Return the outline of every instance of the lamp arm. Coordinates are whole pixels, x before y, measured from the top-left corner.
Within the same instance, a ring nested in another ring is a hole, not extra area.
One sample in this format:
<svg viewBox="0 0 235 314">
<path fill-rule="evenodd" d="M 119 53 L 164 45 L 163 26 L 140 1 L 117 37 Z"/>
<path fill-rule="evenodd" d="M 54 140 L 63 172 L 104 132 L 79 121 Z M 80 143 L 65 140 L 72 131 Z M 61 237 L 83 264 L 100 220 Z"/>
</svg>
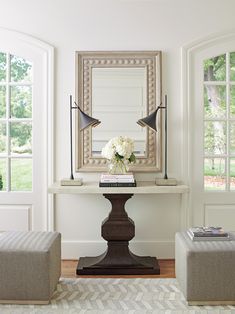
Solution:
<svg viewBox="0 0 235 314">
<path fill-rule="evenodd" d="M 162 106 L 162 102 L 157 108 L 157 113 L 159 109 L 165 109 L 165 117 L 164 115 L 165 119 L 164 122 L 165 126 L 164 124 L 165 132 L 165 144 L 164 151 L 165 149 L 164 154 L 165 159 L 164 168 L 165 168 L 164 171 L 165 172 L 164 175 L 164 179 L 168 179 L 167 172 L 167 97 L 165 94 L 165 106 Z"/>
<path fill-rule="evenodd" d="M 165 110 L 165 170 L 164 179 L 168 179 L 167 172 L 167 97 L 165 94 L 165 108 L 164 106 Z"/>
<path fill-rule="evenodd" d="M 72 109 L 77 109 L 81 112 L 83 111 L 81 109 L 75 101 L 74 100 L 74 105 L 76 106 L 72 106 Z"/>
<path fill-rule="evenodd" d="M 157 113 L 159 109 L 164 109 L 166 107 L 162 106 L 162 102 L 157 108 L 156 111 Z"/>
<path fill-rule="evenodd" d="M 75 106 L 73 106 L 72 99 L 72 95 L 70 95 L 70 149 L 71 147 L 70 151 L 71 155 L 70 157 L 71 165 L 70 164 L 71 170 L 70 179 L 73 180 L 74 180 L 73 169 L 73 129 L 73 120 L 72 111 L 73 109 L 77 109 L 81 112 L 82 112 L 80 108 L 76 102 L 74 101 Z"/>
<path fill-rule="evenodd" d="M 72 125 L 72 108 L 73 110 L 72 101 L 72 95 L 70 95 L 70 149 L 71 157 L 70 155 L 71 166 L 71 170 L 70 179 L 73 180 L 74 180 L 73 171 L 73 142 Z"/>
</svg>

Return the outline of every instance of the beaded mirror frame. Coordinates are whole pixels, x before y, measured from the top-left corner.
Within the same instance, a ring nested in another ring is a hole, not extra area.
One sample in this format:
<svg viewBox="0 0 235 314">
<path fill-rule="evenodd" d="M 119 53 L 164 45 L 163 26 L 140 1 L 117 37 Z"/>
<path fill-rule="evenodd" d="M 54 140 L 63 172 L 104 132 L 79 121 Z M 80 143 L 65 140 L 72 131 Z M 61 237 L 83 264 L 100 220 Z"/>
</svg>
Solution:
<svg viewBox="0 0 235 314">
<path fill-rule="evenodd" d="M 146 71 L 147 86 L 146 101 L 147 106 L 146 111 L 146 116 L 154 111 L 161 102 L 161 51 L 131 51 L 103 52 L 76 52 L 76 101 L 85 113 L 92 116 L 92 69 L 95 67 L 116 68 L 121 68 L 125 67 L 130 68 L 144 67 Z M 103 157 L 92 156 L 92 128 L 79 132 L 79 124 L 78 117 L 76 114 L 75 133 L 75 170 L 78 172 L 103 172 L 107 171 L 108 161 Z M 161 110 L 157 119 L 157 123 L 158 133 L 147 128 L 146 137 L 146 151 L 144 156 L 137 157 L 135 164 L 129 166 L 131 172 L 152 172 L 161 171 L 162 134 L 161 127 Z"/>
</svg>

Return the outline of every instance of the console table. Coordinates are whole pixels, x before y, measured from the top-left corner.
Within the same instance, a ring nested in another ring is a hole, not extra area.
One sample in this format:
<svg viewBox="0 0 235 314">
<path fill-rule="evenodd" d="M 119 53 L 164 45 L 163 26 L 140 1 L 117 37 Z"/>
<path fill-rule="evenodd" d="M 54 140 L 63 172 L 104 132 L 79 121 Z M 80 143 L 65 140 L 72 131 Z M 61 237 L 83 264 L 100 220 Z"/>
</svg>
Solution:
<svg viewBox="0 0 235 314">
<path fill-rule="evenodd" d="M 130 218 L 125 210 L 125 202 L 135 194 L 174 194 L 178 193 L 183 195 L 187 193 L 189 189 L 186 185 L 168 186 L 156 186 L 154 182 L 137 182 L 137 187 L 99 187 L 97 182 L 86 182 L 81 186 L 61 186 L 58 182 L 49 187 L 49 193 L 58 194 L 101 194 L 111 202 L 112 208 L 108 217 L 102 222 L 101 231 L 102 236 L 107 242 L 107 249 L 102 255 L 95 257 L 81 257 L 79 260 L 76 273 L 79 275 L 101 275 L 142 274 L 160 274 L 160 269 L 157 258 L 148 256 L 138 256 L 132 253 L 129 249 L 129 241 L 135 237 L 135 228 L 134 221 Z"/>
</svg>

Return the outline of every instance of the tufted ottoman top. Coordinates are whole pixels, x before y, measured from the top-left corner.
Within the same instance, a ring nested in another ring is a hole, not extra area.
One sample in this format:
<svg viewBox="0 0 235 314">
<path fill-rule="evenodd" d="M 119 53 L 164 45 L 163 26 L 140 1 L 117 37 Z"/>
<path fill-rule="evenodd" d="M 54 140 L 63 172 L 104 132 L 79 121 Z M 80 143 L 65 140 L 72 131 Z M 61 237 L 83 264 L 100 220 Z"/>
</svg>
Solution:
<svg viewBox="0 0 235 314">
<path fill-rule="evenodd" d="M 220 240 L 212 241 L 203 241 L 205 240 L 199 241 L 192 241 L 188 235 L 186 231 L 182 232 L 180 232 L 176 233 L 176 237 L 177 237 L 181 238 L 182 242 L 183 244 L 184 242 L 185 249 L 190 252 L 218 252 L 235 251 L 235 236 L 233 233 L 229 233 L 230 239 L 231 240 L 224 240 L 218 241 Z"/>
<path fill-rule="evenodd" d="M 59 234 L 58 232 L 53 232 L 31 231 L 8 231 L 10 232 L 5 232 L 0 235 L 0 250 L 1 252 L 6 251 L 12 251 L 16 252 L 18 251 L 37 252 L 48 251 L 55 239 Z"/>
</svg>

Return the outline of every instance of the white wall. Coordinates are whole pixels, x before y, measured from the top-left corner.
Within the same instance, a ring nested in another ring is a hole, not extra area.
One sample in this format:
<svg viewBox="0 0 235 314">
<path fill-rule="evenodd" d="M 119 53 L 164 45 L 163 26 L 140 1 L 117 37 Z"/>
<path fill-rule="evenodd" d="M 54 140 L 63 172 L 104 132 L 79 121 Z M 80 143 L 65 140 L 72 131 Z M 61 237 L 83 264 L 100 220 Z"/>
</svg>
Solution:
<svg viewBox="0 0 235 314">
<path fill-rule="evenodd" d="M 163 94 L 168 93 L 169 113 L 169 175 L 182 181 L 182 140 L 181 71 L 180 48 L 187 43 L 214 33 L 230 30 L 235 27 L 234 15 L 235 1 L 231 0 L 127 0 L 46 0 L 42 1 L 28 0 L 0 0 L 0 26 L 25 33 L 47 42 L 55 47 L 55 158 L 56 180 L 69 175 L 69 94 L 75 94 L 75 50 L 163 50 Z M 95 254 L 102 251 L 104 244 L 100 235 L 100 223 L 109 211 L 109 202 L 100 196 L 72 196 L 64 195 L 58 197 L 56 201 L 56 229 L 62 232 L 64 244 L 63 248 L 64 257 L 77 257 L 84 254 Z M 180 196 L 138 196 L 133 197 L 127 204 L 128 213 L 136 222 L 136 253 L 158 255 L 158 257 L 172 257 L 174 249 L 174 232 L 180 228 Z M 100 174 L 82 174 L 85 180 L 98 179 Z M 156 174 L 139 174 L 136 178 L 154 178 Z"/>
</svg>

